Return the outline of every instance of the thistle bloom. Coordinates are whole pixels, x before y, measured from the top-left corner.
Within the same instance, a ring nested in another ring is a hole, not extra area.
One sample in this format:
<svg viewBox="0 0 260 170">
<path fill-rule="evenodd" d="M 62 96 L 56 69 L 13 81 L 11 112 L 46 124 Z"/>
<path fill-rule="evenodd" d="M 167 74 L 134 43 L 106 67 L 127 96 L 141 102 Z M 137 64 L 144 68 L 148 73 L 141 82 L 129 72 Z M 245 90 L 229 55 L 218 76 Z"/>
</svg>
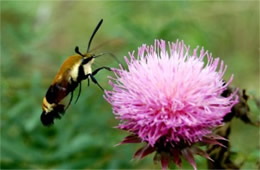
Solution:
<svg viewBox="0 0 260 170">
<path fill-rule="evenodd" d="M 113 69 L 116 78 L 110 77 L 110 83 L 113 89 L 105 92 L 105 98 L 112 106 L 116 119 L 120 119 L 119 129 L 125 130 L 132 133 L 120 143 L 133 143 L 144 142 L 146 145 L 135 153 L 135 157 L 141 158 L 155 151 L 154 161 L 160 161 L 164 170 L 168 165 L 169 161 L 173 160 L 178 166 L 181 166 L 181 155 L 196 169 L 196 165 L 192 154 L 198 154 L 205 157 L 210 158 L 204 151 L 192 145 L 196 143 L 207 143 L 220 144 L 217 139 L 224 140 L 219 136 L 213 135 L 212 129 L 222 124 L 222 119 L 238 101 L 236 91 L 227 97 L 220 96 L 222 93 L 232 81 L 233 74 L 228 82 L 224 82 L 223 77 L 227 67 L 219 58 L 215 58 L 202 48 L 199 53 L 197 47 L 190 53 L 189 47 L 184 44 L 183 41 L 174 43 L 156 40 L 154 45 L 148 46 L 144 44 L 138 50 L 137 58 L 134 52 L 130 53 L 125 59 L 128 69 L 122 67 Z M 207 58 L 207 62 L 203 61 Z"/>
</svg>

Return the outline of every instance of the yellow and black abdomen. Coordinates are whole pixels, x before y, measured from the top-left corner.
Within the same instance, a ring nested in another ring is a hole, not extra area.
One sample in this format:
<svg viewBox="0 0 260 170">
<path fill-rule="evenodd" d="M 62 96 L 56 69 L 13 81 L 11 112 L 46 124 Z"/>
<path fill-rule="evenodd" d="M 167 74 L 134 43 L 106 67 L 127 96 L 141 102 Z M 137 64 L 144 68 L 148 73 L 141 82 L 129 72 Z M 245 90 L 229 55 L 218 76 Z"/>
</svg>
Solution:
<svg viewBox="0 0 260 170">
<path fill-rule="evenodd" d="M 50 125 L 54 123 L 54 119 L 56 118 L 60 119 L 62 114 L 64 114 L 65 110 L 65 106 L 59 103 L 66 97 L 66 96 L 76 88 L 78 83 L 77 80 L 78 72 L 81 60 L 81 56 L 76 55 L 68 58 L 62 65 L 60 69 L 48 90 L 43 100 L 42 108 L 43 110 L 41 117 L 41 122 L 46 126 Z"/>
</svg>

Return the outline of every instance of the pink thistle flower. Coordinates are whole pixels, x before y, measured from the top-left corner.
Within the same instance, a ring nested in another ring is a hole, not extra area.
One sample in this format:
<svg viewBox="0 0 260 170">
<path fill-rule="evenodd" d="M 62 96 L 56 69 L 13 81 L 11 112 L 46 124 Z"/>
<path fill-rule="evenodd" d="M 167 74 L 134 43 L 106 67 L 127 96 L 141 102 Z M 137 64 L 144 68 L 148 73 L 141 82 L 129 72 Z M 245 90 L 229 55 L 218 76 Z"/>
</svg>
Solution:
<svg viewBox="0 0 260 170">
<path fill-rule="evenodd" d="M 115 78 L 110 77 L 110 83 L 113 89 L 105 92 L 105 98 L 112 106 L 116 119 L 120 119 L 119 129 L 125 130 L 132 133 L 119 144 L 128 143 L 136 143 L 143 142 L 147 144 L 137 151 L 134 157 L 140 159 L 149 154 L 155 151 L 154 161 L 161 161 L 163 169 L 167 168 L 170 160 L 181 166 L 181 155 L 196 169 L 196 165 L 193 154 L 198 154 L 209 159 L 211 158 L 204 151 L 192 145 L 198 142 L 216 144 L 222 145 L 217 140 L 225 140 L 219 136 L 213 135 L 212 129 L 222 124 L 222 120 L 225 115 L 230 112 L 232 107 L 239 101 L 236 92 L 227 97 L 220 96 L 222 93 L 232 81 L 233 75 L 225 84 L 223 76 L 227 68 L 219 58 L 214 59 L 210 53 L 202 48 L 198 54 L 198 47 L 194 49 L 192 54 L 187 46 L 182 41 L 174 43 L 168 41 L 168 49 L 165 41 L 155 40 L 154 45 L 148 46 L 144 44 L 138 50 L 137 58 L 134 52 L 129 53 L 130 59 L 125 56 L 125 61 L 128 67 L 127 71 L 121 65 L 119 69 L 113 68 Z M 207 62 L 203 62 L 206 57 Z"/>
</svg>

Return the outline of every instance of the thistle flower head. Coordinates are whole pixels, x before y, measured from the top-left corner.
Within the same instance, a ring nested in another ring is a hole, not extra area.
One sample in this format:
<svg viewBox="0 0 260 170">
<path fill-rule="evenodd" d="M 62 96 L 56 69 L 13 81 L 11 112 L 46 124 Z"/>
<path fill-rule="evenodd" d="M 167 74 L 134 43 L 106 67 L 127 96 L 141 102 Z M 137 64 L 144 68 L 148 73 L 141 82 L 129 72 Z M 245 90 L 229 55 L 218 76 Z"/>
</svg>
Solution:
<svg viewBox="0 0 260 170">
<path fill-rule="evenodd" d="M 199 53 L 198 47 L 191 52 L 189 48 L 182 41 L 174 43 L 170 42 L 167 45 L 165 41 L 155 40 L 154 45 L 148 46 L 144 44 L 138 50 L 137 56 L 134 52 L 128 54 L 131 57 L 125 57 L 125 61 L 127 65 L 128 69 L 122 67 L 113 69 L 116 78 L 110 77 L 110 83 L 113 89 L 105 92 L 105 98 L 112 106 L 115 117 L 121 121 L 117 128 L 133 133 L 125 139 L 122 143 L 141 141 L 147 143 L 146 149 L 142 148 L 143 153 L 155 151 L 163 153 L 164 151 L 174 153 L 192 158 L 190 151 L 185 149 L 195 143 L 200 142 L 213 142 L 212 135 L 212 129 L 222 124 L 222 119 L 238 101 L 236 92 L 227 97 L 220 96 L 222 93 L 232 81 L 233 76 L 225 83 L 223 77 L 227 67 L 219 58 L 215 58 L 202 48 Z M 161 153 L 160 158 L 164 167 L 163 161 L 167 163 Z M 195 161 L 188 160 L 190 163 Z"/>
</svg>

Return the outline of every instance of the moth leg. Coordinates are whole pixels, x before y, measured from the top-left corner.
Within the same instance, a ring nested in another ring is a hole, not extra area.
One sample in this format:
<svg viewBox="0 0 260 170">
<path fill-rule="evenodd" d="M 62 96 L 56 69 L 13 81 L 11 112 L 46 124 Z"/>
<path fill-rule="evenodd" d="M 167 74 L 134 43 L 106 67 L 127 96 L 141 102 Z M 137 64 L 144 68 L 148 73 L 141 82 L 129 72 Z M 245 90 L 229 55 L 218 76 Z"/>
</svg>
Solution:
<svg viewBox="0 0 260 170">
<path fill-rule="evenodd" d="M 90 79 L 89 78 L 90 74 L 87 74 L 82 76 L 82 80 Z"/>
<path fill-rule="evenodd" d="M 102 91 L 104 91 L 103 87 L 99 84 L 92 74 L 89 74 L 90 77 L 93 83 L 97 84 Z"/>
<path fill-rule="evenodd" d="M 109 71 L 111 71 L 111 68 L 105 66 L 101 67 L 95 70 L 91 73 L 83 76 L 84 81 L 86 78 L 88 81 L 88 87 L 89 85 L 89 76 L 91 78 L 92 82 L 98 85 L 100 89 L 104 91 L 103 87 L 98 83 L 94 76 L 95 75 L 100 71 L 100 70 L 105 69 Z"/>
<path fill-rule="evenodd" d="M 81 81 L 79 84 L 79 89 L 77 98 L 75 102 L 75 104 L 76 104 L 80 96 L 81 92 Z M 89 79 L 88 78 L 88 80 L 89 80 Z"/>
<path fill-rule="evenodd" d="M 111 71 L 111 68 L 104 66 L 99 68 L 98 68 L 91 73 L 84 75 L 82 77 L 83 80 L 88 79 L 90 75 L 94 76 L 95 75 L 101 70 L 105 69 L 109 71 Z M 89 83 L 88 84 L 89 86 Z"/>
<path fill-rule="evenodd" d="M 88 86 L 90 86 L 90 82 L 88 77 L 87 81 L 88 79 Z"/>
<path fill-rule="evenodd" d="M 109 71 L 111 71 L 111 68 L 104 66 L 99 68 L 98 68 L 92 72 L 92 74 L 93 76 L 97 74 L 100 70 L 105 69 Z"/>
<path fill-rule="evenodd" d="M 73 98 L 73 91 L 71 91 L 71 97 L 69 102 L 66 108 L 65 107 L 65 112 L 67 110 L 71 103 Z"/>
</svg>

